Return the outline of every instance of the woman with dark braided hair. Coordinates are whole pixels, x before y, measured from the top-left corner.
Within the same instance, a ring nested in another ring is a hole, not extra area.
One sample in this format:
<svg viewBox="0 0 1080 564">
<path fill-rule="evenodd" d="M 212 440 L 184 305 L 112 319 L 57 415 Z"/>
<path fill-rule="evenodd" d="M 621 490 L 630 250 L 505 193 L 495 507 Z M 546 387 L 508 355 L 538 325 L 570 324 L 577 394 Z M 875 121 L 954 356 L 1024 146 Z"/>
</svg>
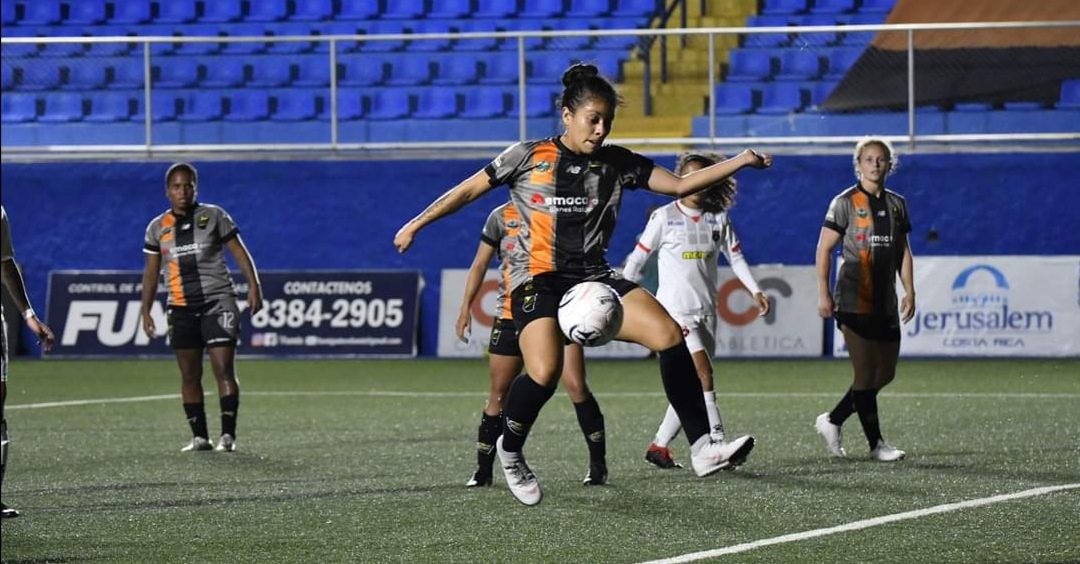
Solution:
<svg viewBox="0 0 1080 564">
<path fill-rule="evenodd" d="M 734 178 L 726 178 L 702 191 L 682 198 L 662 207 L 653 213 L 635 248 L 627 258 L 623 274 L 627 279 L 638 281 L 643 266 L 651 253 L 657 253 L 660 279 L 656 298 L 681 328 L 702 387 L 711 437 L 714 442 L 725 443 L 726 437 L 723 422 L 717 406 L 714 388 L 712 359 L 716 344 L 718 273 L 718 257 L 722 253 L 741 282 L 753 297 L 763 316 L 769 311 L 769 301 L 757 284 L 742 253 L 741 245 L 727 214 L 734 201 L 736 183 Z M 669 445 L 682 427 L 677 411 L 669 404 L 663 420 L 645 455 L 647 461 L 662 468 L 681 467 L 673 459 Z M 676 173 L 686 175 L 723 160 L 720 155 L 685 153 L 678 158 Z"/>
<path fill-rule="evenodd" d="M 606 283 L 623 297 L 624 320 L 616 339 L 638 343 L 658 353 L 665 390 L 687 433 L 695 473 L 703 476 L 744 460 L 753 447 L 753 438 L 748 436 L 725 443 L 712 442 L 700 383 L 680 329 L 654 297 L 612 269 L 605 257 L 624 190 L 639 187 L 681 198 L 699 192 L 747 167 L 768 168 L 772 157 L 748 149 L 735 157 L 681 177 L 622 147 L 604 144 L 614 121 L 618 97 L 612 85 L 600 75 L 593 64 L 576 64 L 564 73 L 561 103 L 562 135 L 512 145 L 480 171 L 450 189 L 399 230 L 393 241 L 400 252 L 406 251 L 421 228 L 479 198 L 497 185 L 507 185 L 521 222 L 517 242 L 525 257 L 510 267 L 511 308 L 527 373 L 514 379 L 504 403 L 504 428 L 495 446 L 511 493 L 524 505 L 536 505 L 543 497 L 538 481 L 524 460 L 523 445 L 544 404 L 552 397 L 562 369 L 565 338 L 556 319 L 561 296 L 576 284 L 586 280 Z"/>
</svg>

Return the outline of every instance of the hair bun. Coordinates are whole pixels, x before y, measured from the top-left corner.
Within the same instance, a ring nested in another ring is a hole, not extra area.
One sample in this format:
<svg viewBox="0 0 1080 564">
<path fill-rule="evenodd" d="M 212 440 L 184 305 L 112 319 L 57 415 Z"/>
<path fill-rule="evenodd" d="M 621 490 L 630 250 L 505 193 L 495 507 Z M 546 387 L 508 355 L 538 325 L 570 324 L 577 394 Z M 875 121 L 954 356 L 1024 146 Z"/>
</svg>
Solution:
<svg viewBox="0 0 1080 564">
<path fill-rule="evenodd" d="M 576 82 L 585 80 L 588 78 L 598 76 L 599 72 L 598 68 L 592 64 L 582 63 L 578 63 L 573 65 L 565 71 L 562 77 L 562 84 L 567 87 Z"/>
</svg>

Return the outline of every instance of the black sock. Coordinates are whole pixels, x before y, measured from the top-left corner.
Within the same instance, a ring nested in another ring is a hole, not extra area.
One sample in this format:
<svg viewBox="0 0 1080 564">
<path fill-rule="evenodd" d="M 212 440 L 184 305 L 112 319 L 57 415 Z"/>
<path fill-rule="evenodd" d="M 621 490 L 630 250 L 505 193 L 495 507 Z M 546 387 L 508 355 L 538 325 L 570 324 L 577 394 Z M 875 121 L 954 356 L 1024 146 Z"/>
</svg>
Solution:
<svg viewBox="0 0 1080 564">
<path fill-rule="evenodd" d="M 209 438 L 207 427 L 207 422 L 205 413 L 204 404 L 200 403 L 184 403 L 183 406 L 187 419 L 194 437 L 200 437 L 205 439 Z"/>
<path fill-rule="evenodd" d="M 221 421 L 222 433 L 230 435 L 236 439 L 236 425 L 238 413 L 239 397 L 238 393 L 236 394 L 224 396 L 220 398 Z"/>
<path fill-rule="evenodd" d="M 503 449 L 509 452 L 520 452 L 531 428 L 544 404 L 551 398 L 554 393 L 555 389 L 542 386 L 534 381 L 526 374 L 522 374 L 514 379 L 508 391 L 504 406 Z"/>
<path fill-rule="evenodd" d="M 6 419 L 0 419 L 0 436 L 4 442 L 9 443 L 2 446 L 4 447 L 1 455 L 0 453 L 0 487 L 2 487 L 6 467 L 6 463 L 8 455 L 8 448 L 10 447 L 10 443 L 8 435 Z"/>
<path fill-rule="evenodd" d="M 490 474 L 495 456 L 495 443 L 502 430 L 502 419 L 500 415 L 493 416 L 482 412 L 482 416 L 478 431 L 477 442 L 476 446 L 477 450 L 477 460 L 478 470 Z"/>
<path fill-rule="evenodd" d="M 664 351 L 658 353 L 662 380 L 668 400 L 679 416 L 685 435 L 692 446 L 700 437 L 709 433 L 709 426 L 702 388 L 691 355 L 683 342 Z"/>
<path fill-rule="evenodd" d="M 871 449 L 875 448 L 880 440 L 881 436 L 876 400 L 877 390 L 853 390 L 852 393 L 856 410 Z"/>
<path fill-rule="evenodd" d="M 606 442 L 604 418 L 599 406 L 592 394 L 583 402 L 574 404 L 579 425 L 585 438 L 589 451 L 591 465 L 604 464 L 606 457 Z"/>
<path fill-rule="evenodd" d="M 829 414 L 829 419 L 832 424 L 839 426 L 843 425 L 846 420 L 855 410 L 854 402 L 851 388 L 849 388 L 845 394 Z"/>
</svg>

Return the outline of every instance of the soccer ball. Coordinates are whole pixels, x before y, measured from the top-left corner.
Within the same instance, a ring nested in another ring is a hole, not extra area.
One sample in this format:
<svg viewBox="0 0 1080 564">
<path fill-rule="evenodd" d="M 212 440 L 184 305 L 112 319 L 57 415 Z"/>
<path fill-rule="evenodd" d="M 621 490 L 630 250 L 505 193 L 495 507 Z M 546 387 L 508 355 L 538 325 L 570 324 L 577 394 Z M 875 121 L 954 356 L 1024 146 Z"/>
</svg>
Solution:
<svg viewBox="0 0 1080 564">
<path fill-rule="evenodd" d="M 601 282 L 587 281 L 575 285 L 563 295 L 559 304 L 558 317 L 560 328 L 568 339 L 583 346 L 601 346 L 611 341 L 618 333 L 621 328 L 623 317 L 623 309 L 620 297 L 611 287 Z"/>
</svg>

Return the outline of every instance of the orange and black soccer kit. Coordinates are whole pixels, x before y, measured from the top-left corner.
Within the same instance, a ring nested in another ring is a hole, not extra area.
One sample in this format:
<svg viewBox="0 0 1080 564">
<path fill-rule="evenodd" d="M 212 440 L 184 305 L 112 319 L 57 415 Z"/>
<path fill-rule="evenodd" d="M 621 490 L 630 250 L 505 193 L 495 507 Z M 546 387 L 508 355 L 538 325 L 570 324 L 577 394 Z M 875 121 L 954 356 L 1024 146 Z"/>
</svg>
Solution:
<svg viewBox="0 0 1080 564">
<path fill-rule="evenodd" d="M 500 263 L 500 275 L 496 303 L 496 312 L 491 331 L 488 350 L 490 354 L 521 357 L 521 352 L 518 343 L 517 329 L 513 322 L 509 292 L 511 265 L 514 261 L 527 261 L 528 257 L 518 244 L 518 236 L 522 226 L 521 219 L 513 205 L 509 202 L 495 208 L 489 215 L 482 230 L 481 241 L 494 248 Z"/>
<path fill-rule="evenodd" d="M 895 285 L 911 226 L 906 199 L 887 189 L 875 196 L 856 185 L 841 193 L 832 200 L 823 226 L 842 234 L 842 257 L 835 287 L 834 300 L 837 321 L 865 338 L 876 340 L 895 341 L 900 339 L 898 304 Z"/>
</svg>

